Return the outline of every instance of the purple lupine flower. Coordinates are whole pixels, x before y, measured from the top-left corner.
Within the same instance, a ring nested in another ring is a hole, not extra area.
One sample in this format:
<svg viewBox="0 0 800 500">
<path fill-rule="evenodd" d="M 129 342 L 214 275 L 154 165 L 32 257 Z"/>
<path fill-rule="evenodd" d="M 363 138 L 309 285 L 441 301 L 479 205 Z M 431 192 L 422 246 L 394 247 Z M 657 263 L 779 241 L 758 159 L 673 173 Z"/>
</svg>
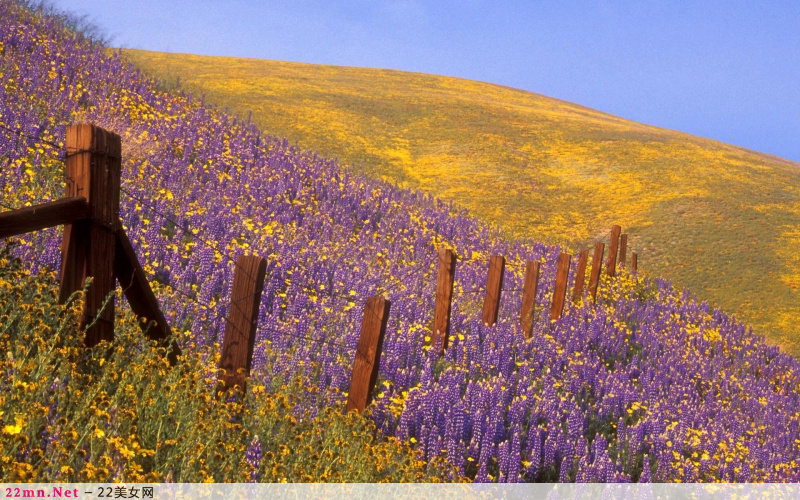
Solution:
<svg viewBox="0 0 800 500">
<path fill-rule="evenodd" d="M 508 441 L 504 441 L 498 445 L 498 459 L 499 473 L 498 482 L 504 483 L 508 482 L 510 462 L 510 449 L 509 451 L 510 444 Z"/>
<path fill-rule="evenodd" d="M 590 473 L 591 466 L 589 465 L 588 458 L 588 453 L 579 459 L 576 474 L 576 478 L 575 482 L 582 483 L 591 482 Z"/>
<path fill-rule="evenodd" d="M 464 335 L 445 355 L 445 361 L 461 369 L 434 380 L 434 356 L 424 354 L 422 336 L 435 300 L 435 241 L 442 241 L 464 256 L 473 252 L 503 254 L 511 261 L 544 260 L 537 301 L 545 305 L 552 293 L 558 248 L 532 242 L 495 240 L 487 226 L 433 197 L 358 178 L 331 161 L 291 148 L 288 140 L 265 136 L 256 128 L 204 106 L 201 100 L 165 94 L 119 58 L 65 36 L 45 16 L 22 20 L 8 2 L 0 3 L 0 40 L 6 48 L 0 59 L 14 88 L 1 88 L 0 111 L 4 125 L 32 137 L 0 132 L 0 156 L 11 162 L 0 173 L 0 191 L 21 194 L 27 178 L 20 164 L 41 168 L 48 155 L 28 153 L 39 139 L 63 140 L 64 125 L 75 112 L 87 108 L 87 119 L 134 138 L 146 131 L 157 147 L 124 162 L 123 187 L 181 222 L 171 235 L 164 217 L 136 206 L 136 201 L 123 195 L 119 210 L 135 248 L 160 279 L 188 290 L 205 306 L 187 304 L 166 293 L 158 299 L 175 324 L 191 326 L 200 344 L 220 336 L 233 272 L 228 262 L 200 239 L 239 255 L 245 241 L 254 252 L 270 256 L 267 285 L 262 296 L 256 341 L 269 341 L 275 351 L 292 350 L 291 361 L 278 356 L 269 366 L 277 375 L 310 374 L 312 361 L 322 372 L 315 383 L 323 393 L 347 390 L 353 351 L 299 338 L 301 334 L 351 346 L 357 342 L 359 307 L 345 313 L 343 305 L 357 304 L 383 285 L 392 301 L 391 327 L 401 335 L 387 335 L 380 374 L 401 392 L 420 385 L 420 393 L 407 401 L 400 416 L 390 414 L 390 399 L 376 401 L 375 421 L 387 436 L 418 436 L 427 448 L 446 446 L 449 454 L 481 453 L 491 448 L 490 461 L 501 451 L 481 444 L 487 435 L 494 443 L 510 441 L 509 481 L 517 425 L 523 429 L 519 452 L 532 461 L 530 478 L 541 465 L 542 446 L 539 423 L 547 427 L 552 466 L 583 453 L 589 425 L 619 419 L 635 402 L 648 406 L 648 414 L 628 425 L 622 422 L 601 448 L 626 450 L 629 458 L 645 452 L 659 466 L 652 474 L 659 480 L 681 479 L 671 467 L 666 440 L 680 442 L 690 428 L 742 444 L 750 452 L 714 473 L 714 479 L 743 480 L 753 479 L 787 480 L 797 476 L 773 468 L 799 458 L 795 443 L 800 424 L 794 416 L 800 365 L 721 311 L 714 311 L 662 280 L 652 281 L 657 297 L 646 301 L 627 295 L 608 308 L 572 310 L 556 325 L 537 320 L 531 341 L 519 342 L 504 311 L 519 310 L 519 297 L 505 294 L 499 323 L 489 330 L 466 312 L 464 295 L 454 297 L 451 327 Z M 32 270 L 58 267 L 60 235 L 51 230 L 24 236 L 24 247 L 15 251 Z M 466 289 L 482 287 L 485 267 L 463 260 L 457 268 L 456 281 Z M 598 459 L 596 469 L 610 465 L 613 481 L 632 475 L 635 462 L 606 464 L 597 442 L 589 455 Z M 137 118 L 128 112 L 123 96 L 145 104 L 169 120 Z M 57 198 L 62 193 L 38 190 L 22 203 Z M 249 219 L 255 228 L 271 227 L 275 234 L 257 236 L 242 223 Z M 268 363 L 264 352 L 255 352 L 254 370 Z M 465 422 L 449 428 L 461 403 Z M 518 287 L 522 274 L 508 273 L 509 288 Z M 565 442 L 553 428 L 566 417 Z M 702 463 L 696 474 L 702 479 L 713 473 Z M 677 427 L 667 430 L 677 411 L 683 415 Z M 638 352 L 627 362 L 627 349 L 635 343 Z M 581 364 L 570 363 L 573 353 L 581 352 Z M 630 335 L 617 324 L 635 325 Z M 335 393 L 325 396 L 333 402 L 343 398 Z M 174 193 L 173 203 L 158 193 Z M 296 360 L 303 360 L 305 368 L 298 373 Z M 435 393 L 432 407 L 425 393 Z M 432 435 L 434 425 L 446 435 Z M 353 290 L 355 299 L 341 299 Z M 718 334 L 724 342 L 708 341 Z"/>
<path fill-rule="evenodd" d="M 541 430 L 537 428 L 532 429 L 533 435 L 528 438 L 529 459 L 530 465 L 527 466 L 525 473 L 527 476 L 534 477 L 537 475 L 542 465 L 542 453 Z"/>
<path fill-rule="evenodd" d="M 487 483 L 491 481 L 488 474 L 487 463 L 483 461 L 480 462 L 479 470 L 474 480 L 475 483 Z"/>
<path fill-rule="evenodd" d="M 615 470 L 612 476 L 611 482 L 618 483 L 631 483 L 631 477 L 626 473 L 620 470 Z"/>
<path fill-rule="evenodd" d="M 564 433 L 559 426 L 557 434 L 555 445 L 555 449 L 556 453 L 555 460 L 556 463 L 560 463 L 561 459 L 565 457 L 571 457 L 572 451 Z"/>
<path fill-rule="evenodd" d="M 432 461 L 436 457 L 440 456 L 442 453 L 442 448 L 441 437 L 439 434 L 438 427 L 434 425 L 427 434 L 425 453 L 426 453 L 426 458 L 428 462 Z"/>
<path fill-rule="evenodd" d="M 655 471 L 653 471 L 653 479 L 658 482 L 662 482 L 668 478 L 668 473 L 671 467 L 670 460 L 670 452 L 664 451 L 659 454 L 657 462 Z"/>
<path fill-rule="evenodd" d="M 520 430 L 519 426 L 515 426 L 512 430 L 512 439 L 509 454 L 509 464 L 507 478 L 507 482 L 520 482 L 521 451 L 521 443 Z"/>
<path fill-rule="evenodd" d="M 543 460 L 542 467 L 546 468 L 555 465 L 555 458 L 557 445 L 556 444 L 557 438 L 552 430 L 548 432 L 546 437 L 544 441 L 543 452 Z"/>
<path fill-rule="evenodd" d="M 245 454 L 245 460 L 253 469 L 250 474 L 249 482 L 258 482 L 262 476 L 259 470 L 261 459 L 263 455 L 260 441 L 257 435 L 256 435 L 251 442 Z"/>
<path fill-rule="evenodd" d="M 584 418 L 579 409 L 574 407 L 568 416 L 567 421 L 567 433 L 570 438 L 576 438 L 583 435 L 584 431 Z"/>
<path fill-rule="evenodd" d="M 648 455 L 644 455 L 643 460 L 643 465 L 642 472 L 639 478 L 638 482 L 643 483 L 648 483 L 652 482 L 651 467 L 650 460 Z"/>
<path fill-rule="evenodd" d="M 569 473 L 571 461 L 569 457 L 564 457 L 561 462 L 559 468 L 559 477 L 558 482 L 565 483 L 569 482 Z"/>
</svg>

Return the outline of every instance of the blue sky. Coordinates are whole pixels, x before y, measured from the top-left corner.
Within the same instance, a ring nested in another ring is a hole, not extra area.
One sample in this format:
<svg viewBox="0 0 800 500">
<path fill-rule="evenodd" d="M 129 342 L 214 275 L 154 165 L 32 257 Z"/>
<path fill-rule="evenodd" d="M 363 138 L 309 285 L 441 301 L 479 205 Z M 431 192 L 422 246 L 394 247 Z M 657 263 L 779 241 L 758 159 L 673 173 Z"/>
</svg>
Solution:
<svg viewBox="0 0 800 500">
<path fill-rule="evenodd" d="M 698 135 L 800 162 L 800 0 L 753 1 L 620 1 L 536 0 L 511 2 L 499 0 L 426 1 L 420 0 L 351 1 L 269 0 L 51 0 L 56 7 L 88 16 L 111 38 L 114 46 L 160 51 L 403 70 L 459 77 L 519 88 L 582 105 L 642 123 Z"/>
</svg>

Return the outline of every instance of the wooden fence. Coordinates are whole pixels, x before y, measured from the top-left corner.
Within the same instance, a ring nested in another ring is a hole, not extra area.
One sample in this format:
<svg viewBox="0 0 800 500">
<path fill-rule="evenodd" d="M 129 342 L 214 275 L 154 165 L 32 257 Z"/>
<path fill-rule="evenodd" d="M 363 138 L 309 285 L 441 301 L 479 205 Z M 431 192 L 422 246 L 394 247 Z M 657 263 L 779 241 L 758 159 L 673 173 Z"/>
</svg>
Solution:
<svg viewBox="0 0 800 500">
<path fill-rule="evenodd" d="M 59 200 L 0 214 L 0 239 L 63 224 L 65 226 L 61 248 L 60 300 L 65 302 L 72 293 L 83 288 L 87 277 L 92 277 L 92 284 L 85 295 L 80 324 L 82 328 L 86 327 L 85 344 L 91 347 L 103 340 L 113 340 L 115 279 L 119 281 L 134 313 L 146 320 L 142 325 L 150 338 L 165 341 L 170 338 L 171 332 L 119 219 L 121 145 L 120 136 L 92 125 L 85 124 L 68 127 L 66 131 L 66 196 Z M 181 349 L 173 342 L 169 342 L 168 355 L 171 363 L 175 363 Z M 103 305 L 110 294 L 110 303 Z"/>
<path fill-rule="evenodd" d="M 452 292 L 457 256 L 450 250 L 440 250 L 438 259 L 437 282 L 433 344 L 441 354 L 446 350 L 450 326 L 450 316 Z M 505 258 L 501 256 L 490 256 L 489 266 L 482 312 L 482 320 L 485 325 L 492 326 L 496 323 L 500 302 L 505 264 Z M 537 293 L 540 268 L 540 262 L 528 261 L 526 264 L 520 321 L 521 328 L 526 338 L 530 337 L 533 325 L 535 298 Z M 550 321 L 557 321 L 562 315 L 566 301 L 571 255 L 563 253 L 558 256 L 555 285 L 549 311 Z M 606 263 L 606 272 L 609 277 L 616 277 L 617 252 L 619 248 L 619 267 L 625 267 L 625 254 L 627 242 L 627 234 L 621 234 L 621 226 L 614 225 L 611 232 L 610 253 Z M 588 292 L 594 302 L 600 278 L 605 243 L 596 243 L 590 274 Z M 574 303 L 582 298 L 589 251 L 584 249 L 580 254 L 576 270 L 574 285 L 571 297 Z M 631 272 L 638 272 L 638 261 L 636 253 L 632 253 Z"/>
<path fill-rule="evenodd" d="M 180 352 L 126 233 L 119 219 L 121 144 L 119 136 L 93 125 L 82 124 L 68 127 L 66 134 L 66 193 L 63 199 L 18 210 L 0 213 L 0 239 L 63 224 L 65 228 L 61 248 L 60 301 L 65 302 L 73 292 L 83 289 L 87 277 L 94 279 L 84 298 L 81 327 L 91 325 L 86 331 L 85 344 L 90 347 L 104 340 L 113 340 L 115 279 L 119 283 L 134 313 L 145 320 L 141 325 L 151 339 L 168 342 L 168 359 L 174 365 Z M 266 262 L 262 257 L 242 255 L 237 259 L 219 366 L 223 371 L 218 390 L 227 389 L 237 385 L 243 389 L 251 369 L 260 299 L 266 272 Z M 363 411 L 370 401 L 379 370 L 381 351 L 389 316 L 390 302 L 379 295 L 366 299 L 359 338 L 354 359 L 346 410 Z M 437 279 L 433 325 L 432 345 L 441 356 L 448 347 L 453 288 L 457 257 L 453 251 L 444 249 L 437 253 Z M 481 319 L 486 326 L 493 326 L 497 322 L 506 264 L 504 256 L 490 256 Z M 526 264 L 520 323 L 525 338 L 531 338 L 534 320 L 534 310 L 541 264 L 529 260 Z M 565 305 L 571 256 L 563 253 L 558 257 L 555 286 L 549 312 L 551 322 L 560 319 Z M 626 266 L 627 237 L 619 226 L 613 226 L 606 269 L 608 277 L 615 277 L 618 258 L 620 267 Z M 595 300 L 601 271 L 605 243 L 596 243 L 587 293 Z M 583 250 L 579 257 L 572 297 L 575 302 L 582 297 L 589 250 Z M 631 255 L 631 271 L 637 271 L 637 253 Z M 111 303 L 103 305 L 110 294 Z"/>
</svg>

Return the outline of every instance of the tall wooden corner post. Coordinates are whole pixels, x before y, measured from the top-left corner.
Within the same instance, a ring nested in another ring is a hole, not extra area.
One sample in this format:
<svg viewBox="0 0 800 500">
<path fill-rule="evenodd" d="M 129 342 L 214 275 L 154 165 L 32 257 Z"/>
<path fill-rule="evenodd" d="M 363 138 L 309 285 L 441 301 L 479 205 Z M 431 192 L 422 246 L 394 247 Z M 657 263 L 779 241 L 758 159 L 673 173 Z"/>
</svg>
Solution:
<svg viewBox="0 0 800 500">
<path fill-rule="evenodd" d="M 114 263 L 116 244 L 115 230 L 119 219 L 121 156 L 121 141 L 118 135 L 90 124 L 69 126 L 66 131 L 66 188 L 65 197 L 84 197 L 88 205 L 88 217 L 65 225 L 62 243 L 62 253 L 60 287 L 60 301 L 65 302 L 72 293 L 83 288 L 86 278 L 91 277 L 93 281 L 86 294 L 81 319 L 81 327 L 92 325 L 86 332 L 86 346 L 93 346 L 103 340 L 113 341 L 114 315 L 114 294 L 115 286 Z M 103 307 L 107 297 L 110 301 Z"/>
<path fill-rule="evenodd" d="M 145 320 L 140 325 L 152 340 L 165 340 L 171 336 L 171 330 L 150 287 L 145 274 L 119 219 L 119 205 L 121 158 L 121 142 L 118 135 L 88 124 L 69 126 L 66 133 L 66 196 L 58 200 L 0 214 L 0 239 L 59 225 L 65 225 L 62 247 L 60 298 L 63 303 L 75 292 L 83 288 L 87 278 L 91 277 L 93 281 L 86 294 L 80 323 L 82 328 L 86 327 L 85 345 L 92 347 L 103 340 L 113 341 L 115 279 L 120 281 L 133 313 Z M 167 357 L 173 366 L 181 352 L 174 338 L 168 347 Z"/>
</svg>

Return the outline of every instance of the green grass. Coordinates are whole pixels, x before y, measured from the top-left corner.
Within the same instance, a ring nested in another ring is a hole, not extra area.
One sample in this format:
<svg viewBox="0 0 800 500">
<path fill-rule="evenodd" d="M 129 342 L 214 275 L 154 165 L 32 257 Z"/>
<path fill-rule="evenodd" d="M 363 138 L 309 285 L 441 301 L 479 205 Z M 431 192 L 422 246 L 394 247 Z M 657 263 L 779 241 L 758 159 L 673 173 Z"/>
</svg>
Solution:
<svg viewBox="0 0 800 500">
<path fill-rule="evenodd" d="M 454 201 L 510 233 L 567 245 L 574 253 L 607 235 L 612 223 L 622 225 L 646 275 L 665 277 L 743 320 L 794 355 L 800 355 L 800 338 L 795 327 L 800 316 L 800 235 L 800 165 L 709 140 L 630 122 L 576 105 L 514 89 L 458 79 L 403 72 L 134 51 L 124 51 L 132 61 L 170 86 L 176 84 L 246 118 L 251 111 L 253 120 L 266 131 L 328 156 L 336 156 L 352 170 Z"/>
</svg>

